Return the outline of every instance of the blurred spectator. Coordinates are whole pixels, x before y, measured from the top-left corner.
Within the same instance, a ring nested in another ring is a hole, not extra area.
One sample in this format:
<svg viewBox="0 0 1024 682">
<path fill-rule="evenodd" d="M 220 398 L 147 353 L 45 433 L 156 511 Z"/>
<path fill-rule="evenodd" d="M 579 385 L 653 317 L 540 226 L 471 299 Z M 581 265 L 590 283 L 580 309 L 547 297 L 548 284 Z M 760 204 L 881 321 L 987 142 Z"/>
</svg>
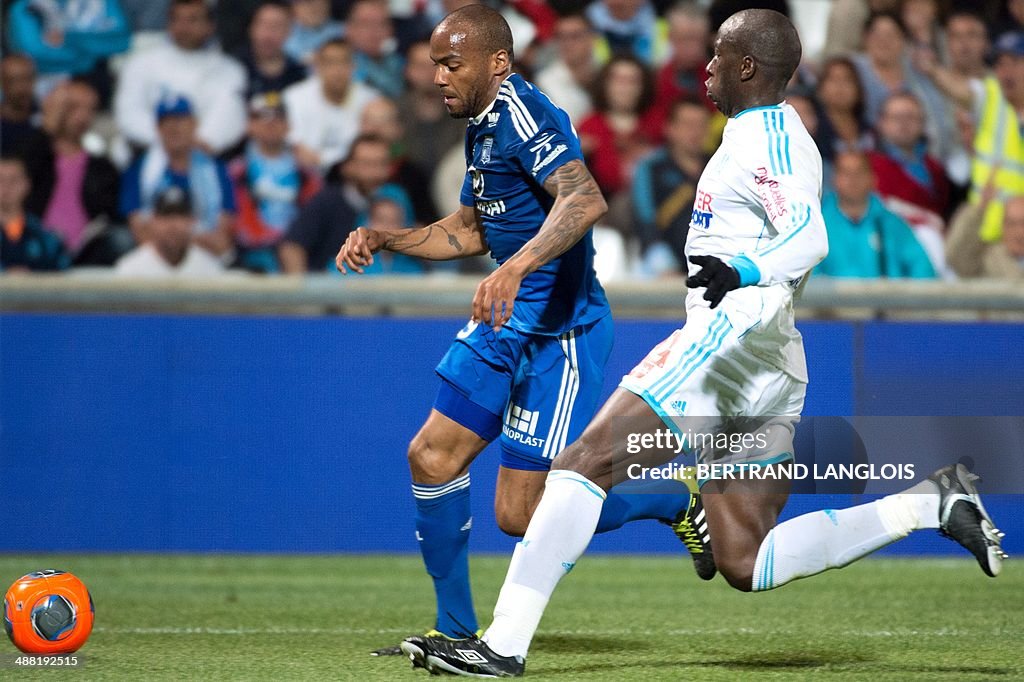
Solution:
<svg viewBox="0 0 1024 682">
<path fill-rule="evenodd" d="M 192 238 L 196 215 L 187 191 L 178 186 L 171 185 L 165 188 L 154 200 L 147 241 L 123 256 L 116 264 L 114 272 L 118 275 L 128 277 L 203 277 L 216 276 L 224 272 L 223 264 L 207 251 L 195 245 Z"/>
<path fill-rule="evenodd" d="M 898 93 L 889 97 L 883 105 L 878 126 L 878 143 L 876 151 L 871 152 L 869 156 L 876 179 L 876 190 L 887 201 L 894 198 L 935 214 L 940 220 L 947 215 L 949 184 L 941 164 L 927 153 L 927 146 L 924 136 L 924 113 L 921 103 L 910 93 Z"/>
<path fill-rule="evenodd" d="M 72 255 L 77 254 L 86 241 L 118 218 L 119 173 L 106 157 L 89 153 L 83 146 L 83 139 L 93 125 L 99 101 L 95 89 L 86 81 L 73 79 L 52 90 L 43 103 L 43 125 L 48 135 L 47 144 L 32 151 L 42 159 L 47 171 L 32 179 L 33 187 L 27 206 L 31 212 L 42 215 L 44 224 L 60 236 L 66 248 Z"/>
<path fill-rule="evenodd" d="M 25 211 L 24 202 L 30 190 L 30 182 L 23 159 L 6 151 L 0 157 L 0 235 L 0 269 L 7 272 L 67 269 L 71 261 L 58 236 L 45 229 L 39 217 Z"/>
<path fill-rule="evenodd" d="M 907 37 L 910 43 L 918 47 L 928 47 L 940 52 L 944 52 L 945 48 L 941 24 L 940 8 L 936 0 L 902 0 L 899 7 L 899 15 L 907 30 Z"/>
<path fill-rule="evenodd" d="M 840 152 L 835 159 L 835 192 L 825 196 L 822 202 L 822 212 L 827 228 L 830 252 L 814 271 L 819 274 L 836 277 L 859 278 L 935 278 L 935 271 L 927 255 L 908 225 L 896 215 L 887 210 L 873 191 L 874 179 L 870 164 L 866 156 L 859 152 Z"/>
<path fill-rule="evenodd" d="M 870 126 L 877 125 L 883 103 L 892 94 L 902 91 L 910 91 L 923 103 L 927 116 L 925 128 L 932 154 L 944 162 L 950 151 L 949 144 L 955 137 L 955 126 L 952 114 L 941 95 L 929 81 L 912 66 L 907 48 L 907 36 L 906 29 L 896 14 L 874 14 L 869 18 L 865 29 L 864 52 L 852 55 L 865 95 L 865 118 Z"/>
<path fill-rule="evenodd" d="M 993 199 L 985 202 L 980 231 L 982 240 L 989 243 L 999 241 L 1002 231 L 1004 202 L 1008 197 L 1024 194 L 1024 132 L 1020 129 L 1024 123 L 1024 33 L 1010 33 L 1003 36 L 996 42 L 993 74 L 983 79 L 967 79 L 941 66 L 932 55 L 924 51 L 917 53 L 919 68 L 930 76 L 942 91 L 960 106 L 971 108 L 974 113 L 974 160 L 972 168 L 970 202 L 979 205 L 991 184 Z"/>
<path fill-rule="evenodd" d="M 844 57 L 837 57 L 828 60 L 823 64 L 816 92 L 821 114 L 815 139 L 825 162 L 831 163 L 837 154 L 843 151 L 863 151 L 873 147 L 873 139 L 864 114 L 865 105 L 863 88 L 856 68 L 850 60 Z"/>
<path fill-rule="evenodd" d="M 283 272 L 291 274 L 323 271 L 329 267 L 333 270 L 334 258 L 349 232 L 366 221 L 368 208 L 372 199 L 389 198 L 403 206 L 406 226 L 412 215 L 411 205 L 404 190 L 387 182 L 391 172 L 391 159 L 389 145 L 382 139 L 371 136 L 359 136 L 353 141 L 347 157 L 340 166 L 340 183 L 328 183 L 300 210 L 299 214 L 288 230 L 279 248 L 279 256 Z"/>
<path fill-rule="evenodd" d="M 384 96 L 368 103 L 361 114 L 359 134 L 378 137 L 386 141 L 389 145 L 392 157 L 392 170 L 390 181 L 401 187 L 411 199 L 413 207 L 411 222 L 425 224 L 438 220 L 439 216 L 428 191 L 424 191 L 429 185 L 429 177 L 425 170 L 406 156 L 404 143 L 405 135 L 397 105 L 394 101 Z"/>
<path fill-rule="evenodd" d="M 71 75 L 86 76 L 94 85 L 104 101 L 108 101 L 111 90 L 111 80 L 105 61 L 107 57 L 126 51 L 130 47 L 131 32 L 118 0 L 18 0 L 10 6 L 8 26 L 9 39 L 13 50 L 24 52 L 33 59 L 41 77 L 37 85 L 42 96 L 61 80 Z"/>
<path fill-rule="evenodd" d="M 647 0 L 595 0 L 586 9 L 586 15 L 597 32 L 603 36 L 611 53 L 630 55 L 647 64 L 652 64 L 655 60 L 655 46 L 657 27 L 657 16 L 651 3 Z"/>
<path fill-rule="evenodd" d="M 121 133 L 136 147 L 145 148 L 156 143 L 158 136 L 152 112 L 159 102 L 170 96 L 181 95 L 195 104 L 199 124 L 196 133 L 198 142 L 206 151 L 218 154 L 236 145 L 243 136 L 245 127 L 245 110 L 243 98 L 246 80 L 245 71 L 237 61 L 224 55 L 212 41 L 214 26 L 206 0 L 172 0 L 167 27 L 169 42 L 130 56 L 121 71 L 114 104 L 115 117 Z"/>
<path fill-rule="evenodd" d="M 590 94 L 598 68 L 595 53 L 596 33 L 584 14 L 571 14 L 558 19 L 554 34 L 557 46 L 557 58 L 537 73 L 535 81 L 539 88 L 549 96 L 554 103 L 566 111 L 573 123 L 577 123 L 593 109 Z"/>
<path fill-rule="evenodd" d="M 229 172 L 233 182 L 238 213 L 235 234 L 239 263 L 248 270 L 267 273 L 278 272 L 277 247 L 285 231 L 297 215 L 299 208 L 315 194 L 320 184 L 317 177 L 301 169 L 287 140 L 288 122 L 284 106 L 278 92 L 254 96 L 249 109 L 249 141 L 244 154 L 230 165 Z"/>
<path fill-rule="evenodd" d="M 989 39 L 986 25 L 981 16 L 969 10 L 960 10 L 952 12 L 946 22 L 946 48 L 949 68 L 955 73 L 964 78 L 984 78 L 988 71 L 985 61 L 985 57 L 989 49 Z"/>
<path fill-rule="evenodd" d="M 985 58 L 989 49 L 989 42 L 987 28 L 980 15 L 970 10 L 957 10 L 950 14 L 946 22 L 946 48 L 947 62 L 951 71 L 963 79 L 984 78 L 988 72 Z M 953 186 L 951 190 L 951 206 L 959 205 L 966 198 L 971 180 L 973 134 L 965 141 L 961 135 L 951 147 L 953 151 L 946 160 L 945 168 Z M 969 116 L 969 108 L 958 105 L 954 107 L 954 116 L 959 127 L 965 115 Z"/>
<path fill-rule="evenodd" d="M 249 41 L 249 28 L 253 17 L 260 6 L 264 4 L 267 0 L 208 0 L 213 16 L 215 27 L 215 40 L 225 54 L 237 55 L 245 48 Z M 289 4 L 289 0 L 279 0 L 284 4 Z"/>
<path fill-rule="evenodd" d="M 668 60 L 657 73 L 655 91 L 655 105 L 663 117 L 667 117 L 669 109 L 673 103 L 681 98 L 696 98 L 704 103 L 709 112 L 718 112 L 708 96 L 705 84 L 709 47 L 709 21 L 705 10 L 692 3 L 681 3 L 670 9 L 666 15 L 670 52 Z"/>
<path fill-rule="evenodd" d="M 360 116 L 367 103 L 380 96 L 378 92 L 353 78 L 354 71 L 353 50 L 343 39 L 332 39 L 321 46 L 316 54 L 315 74 L 283 91 L 289 119 L 292 123 L 290 141 L 295 144 L 298 158 L 303 167 L 325 170 L 346 156 L 350 144 L 357 134 Z"/>
<path fill-rule="evenodd" d="M 286 53 L 293 59 L 304 64 L 311 65 L 317 52 L 326 42 L 343 37 L 344 29 L 342 23 L 331 18 L 331 9 L 329 0 L 291 0 L 294 17 L 292 28 L 284 47 Z"/>
<path fill-rule="evenodd" d="M 34 64 L 30 58 L 21 54 L 6 54 L 0 61 L 0 124 L 2 131 L 0 135 L 0 144 L 4 150 L 18 150 L 25 142 L 38 143 L 41 134 L 32 119 L 36 108 L 34 92 L 35 74 Z"/>
<path fill-rule="evenodd" d="M 700 100 L 690 99 L 677 101 L 670 110 L 665 129 L 666 144 L 641 161 L 636 168 L 632 188 L 634 223 L 641 248 L 641 275 L 649 277 L 681 273 L 686 260 L 685 247 L 698 180 L 707 162 L 703 147 L 711 116 Z"/>
<path fill-rule="evenodd" d="M 217 256 L 228 254 L 232 247 L 235 206 L 233 190 L 225 165 L 194 145 L 197 123 L 189 100 L 179 96 L 161 100 L 156 109 L 159 142 L 151 147 L 130 166 L 122 179 L 120 202 L 121 213 L 128 218 L 131 229 L 138 243 L 143 244 L 150 236 L 150 220 L 155 200 L 170 186 L 178 186 L 188 194 L 195 219 L 196 243 Z"/>
<path fill-rule="evenodd" d="M 1014 280 L 1024 279 L 1024 195 L 1018 195 L 1005 202 L 1002 239 L 998 242 L 986 243 L 981 240 L 978 229 L 984 210 L 984 204 L 964 204 L 951 221 L 947 250 L 948 263 L 960 277 L 989 277 Z"/>
<path fill-rule="evenodd" d="M 401 203 L 392 198 L 384 197 L 379 197 L 371 200 L 367 212 L 366 225 L 369 229 L 392 230 L 409 227 L 408 217 Z M 386 251 L 382 251 L 374 255 L 374 262 L 364 268 L 364 274 L 417 274 L 424 273 L 425 269 L 422 261 Z"/>
<path fill-rule="evenodd" d="M 395 52 L 396 41 L 394 37 L 394 31 L 389 13 L 387 0 L 356 0 L 350 9 L 345 26 L 345 38 L 354 50 L 355 62 L 355 78 L 392 98 L 400 96 L 404 88 L 403 77 L 404 62 L 401 56 Z"/>
<path fill-rule="evenodd" d="M 433 83 L 435 67 L 429 56 L 430 52 L 429 42 L 421 41 L 412 44 L 408 50 L 405 71 L 407 87 L 399 102 L 401 119 L 405 133 L 406 157 L 421 168 L 432 169 L 437 167 L 447 152 L 457 145 L 461 149 L 465 134 L 465 123 L 450 117 L 443 102 L 438 86 Z"/>
<path fill-rule="evenodd" d="M 785 93 L 785 101 L 791 105 L 797 113 L 802 123 L 807 131 L 813 138 L 817 135 L 819 126 L 819 120 L 816 103 L 811 95 L 805 94 L 803 90 L 792 90 Z"/>
<path fill-rule="evenodd" d="M 602 69 L 597 80 L 594 96 L 595 111 L 581 121 L 578 127 L 582 150 L 587 160 L 587 164 L 605 195 L 609 197 L 628 187 L 634 166 L 639 159 L 650 151 L 660 140 L 662 131 L 658 127 L 658 118 L 652 106 L 653 92 L 651 73 L 637 57 L 626 55 L 616 55 Z"/>
<path fill-rule="evenodd" d="M 255 11 L 249 26 L 248 43 L 240 56 L 248 77 L 246 92 L 247 102 L 255 95 L 272 92 L 279 93 L 289 86 L 306 78 L 307 70 L 305 66 L 290 57 L 284 52 L 283 47 L 291 28 L 291 7 L 282 0 L 264 0 Z"/>
<path fill-rule="evenodd" d="M 861 49 L 863 40 L 863 28 L 871 13 L 892 12 L 898 10 L 901 0 L 832 0 L 828 21 L 824 55 L 825 58 L 849 55 Z"/>
<path fill-rule="evenodd" d="M 130 30 L 133 34 L 142 32 L 149 33 L 163 31 L 166 25 L 171 0 L 119 0 L 127 20 Z"/>
<path fill-rule="evenodd" d="M 1017 32 L 1024 31 L 1024 0 L 1006 0 L 1002 8 L 1003 11 L 997 15 L 993 35 L 999 36 L 1007 32 Z"/>
</svg>

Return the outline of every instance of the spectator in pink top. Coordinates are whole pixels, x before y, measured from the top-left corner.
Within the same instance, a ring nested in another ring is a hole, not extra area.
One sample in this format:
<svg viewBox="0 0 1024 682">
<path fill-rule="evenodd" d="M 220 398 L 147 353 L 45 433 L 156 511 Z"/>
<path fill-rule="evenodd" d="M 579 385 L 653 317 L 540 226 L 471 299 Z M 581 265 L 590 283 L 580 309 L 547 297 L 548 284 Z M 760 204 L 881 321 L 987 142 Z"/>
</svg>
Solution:
<svg viewBox="0 0 1024 682">
<path fill-rule="evenodd" d="M 69 253 L 76 254 L 88 239 L 117 219 L 117 204 L 119 188 L 119 173 L 105 157 L 90 154 L 83 146 L 83 139 L 93 124 L 99 101 L 97 92 L 88 81 L 75 79 L 58 85 L 44 100 L 42 108 L 42 125 L 49 142 L 47 147 L 31 151 L 41 157 L 38 166 L 42 171 L 32 178 L 33 190 L 29 203 L 30 209 L 42 215 L 44 223 L 59 235 Z"/>
</svg>

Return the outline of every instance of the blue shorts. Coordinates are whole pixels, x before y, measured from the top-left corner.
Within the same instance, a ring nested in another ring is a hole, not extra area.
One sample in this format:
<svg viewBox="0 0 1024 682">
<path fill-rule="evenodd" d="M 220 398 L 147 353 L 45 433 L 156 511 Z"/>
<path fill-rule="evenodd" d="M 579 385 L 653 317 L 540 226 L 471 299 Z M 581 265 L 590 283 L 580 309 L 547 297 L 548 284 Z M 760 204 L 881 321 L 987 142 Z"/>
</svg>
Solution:
<svg viewBox="0 0 1024 682">
<path fill-rule="evenodd" d="M 491 328 L 471 322 L 459 332 L 454 342 L 436 369 L 443 382 L 434 408 L 489 441 L 501 436 L 502 465 L 513 469 L 547 471 L 557 454 L 581 434 L 596 410 L 613 341 L 613 323 L 610 314 L 557 336 L 527 334 L 504 326 L 496 334 Z"/>
</svg>

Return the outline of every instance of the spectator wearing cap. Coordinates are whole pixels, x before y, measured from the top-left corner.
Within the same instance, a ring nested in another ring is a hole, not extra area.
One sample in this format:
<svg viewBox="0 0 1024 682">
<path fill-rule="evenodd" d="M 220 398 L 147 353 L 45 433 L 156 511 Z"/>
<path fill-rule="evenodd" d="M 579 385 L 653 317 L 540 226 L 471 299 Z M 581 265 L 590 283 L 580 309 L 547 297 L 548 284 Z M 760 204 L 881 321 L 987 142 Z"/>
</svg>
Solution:
<svg viewBox="0 0 1024 682">
<path fill-rule="evenodd" d="M 822 200 L 822 212 L 829 238 L 829 254 L 815 269 L 816 273 L 828 276 L 848 278 L 934 278 L 936 273 L 925 251 L 908 225 L 900 218 L 886 208 L 874 191 L 874 177 L 869 160 L 862 152 L 846 151 L 837 154 L 835 160 L 834 193 L 827 194 Z"/>
<path fill-rule="evenodd" d="M 195 242 L 217 256 L 225 256 L 232 250 L 232 237 L 236 207 L 233 190 L 227 171 L 223 163 L 215 159 L 194 144 L 197 122 L 188 99 L 177 96 L 161 100 L 155 108 L 159 142 L 151 147 L 130 166 L 123 177 L 119 204 L 122 215 L 126 216 L 137 242 L 144 243 L 149 237 L 149 224 L 155 200 L 170 186 L 176 186 L 188 193 L 195 217 Z"/>
<path fill-rule="evenodd" d="M 58 236 L 46 229 L 38 216 L 25 211 L 24 201 L 30 191 L 30 182 L 23 158 L 5 151 L 0 157 L 0 270 L 7 272 L 61 270 L 70 266 L 70 259 Z"/>
<path fill-rule="evenodd" d="M 344 40 L 336 39 L 323 44 L 317 52 L 314 75 L 286 89 L 283 96 L 291 125 L 290 140 L 295 146 L 300 163 L 308 169 L 318 169 L 322 172 L 345 157 L 352 141 L 357 135 L 361 113 L 366 104 L 380 96 L 376 90 L 354 79 L 354 58 L 352 49 Z"/>
<path fill-rule="evenodd" d="M 190 100 L 196 108 L 197 119 L 196 142 L 208 152 L 219 154 L 235 146 L 244 135 L 246 119 L 244 96 L 246 77 L 243 67 L 235 60 L 226 56 L 212 40 L 214 25 L 206 0 L 172 0 L 167 23 L 168 42 L 130 56 L 121 72 L 114 102 L 114 114 L 119 130 L 133 146 L 143 149 L 156 143 L 158 136 L 152 112 L 159 102 L 172 95 L 180 95 Z"/>
<path fill-rule="evenodd" d="M 244 153 L 230 164 L 229 173 L 232 179 L 238 211 L 235 238 L 239 261 L 246 269 L 258 272 L 278 272 L 277 247 L 284 233 L 304 204 L 316 193 L 320 185 L 318 177 L 303 170 L 299 165 L 291 146 L 287 143 L 288 121 L 279 93 L 267 93 L 253 97 L 249 110 L 249 140 Z"/>
<path fill-rule="evenodd" d="M 158 194 L 154 200 L 147 241 L 121 257 L 115 265 L 115 273 L 120 276 L 141 278 L 166 277 L 207 277 L 220 275 L 224 270 L 223 263 L 206 250 L 195 245 L 192 237 L 196 216 L 188 192 L 179 186 L 171 185 Z"/>
<path fill-rule="evenodd" d="M 284 46 L 285 52 L 293 59 L 304 64 L 311 65 L 320 47 L 330 40 L 341 38 L 345 32 L 341 22 L 332 19 L 330 0 L 291 0 L 294 18 L 289 36 Z"/>
<path fill-rule="evenodd" d="M 70 75 L 87 76 L 107 101 L 112 85 L 105 61 L 107 57 L 126 51 L 130 45 L 131 35 L 129 26 L 118 0 L 17 0 L 10 6 L 8 30 L 12 48 L 32 57 L 42 77 L 39 84 L 45 92 Z"/>
<path fill-rule="evenodd" d="M 306 66 L 295 60 L 285 53 L 283 47 L 291 29 L 292 13 L 290 5 L 280 0 L 266 0 L 256 8 L 249 25 L 247 47 L 242 51 L 241 60 L 247 72 L 248 82 L 246 94 L 247 100 L 251 100 L 253 96 L 265 93 L 279 93 L 289 86 L 306 78 L 307 74 Z"/>
<path fill-rule="evenodd" d="M 934 55 L 923 51 L 917 53 L 917 64 L 952 101 L 972 111 L 975 130 L 969 201 L 974 205 L 984 207 L 979 230 L 982 241 L 994 244 L 1001 239 L 1005 202 L 1011 197 L 1024 194 L 1024 33 L 1005 33 L 996 42 L 993 50 L 994 62 L 992 74 L 983 78 L 966 78 L 939 64 Z"/>
<path fill-rule="evenodd" d="M 387 0 L 358 0 L 350 7 L 345 26 L 345 39 L 353 47 L 355 62 L 355 78 L 389 97 L 396 98 L 401 95 L 404 87 L 403 78 L 404 61 L 401 55 L 395 52 L 396 42 Z"/>
</svg>

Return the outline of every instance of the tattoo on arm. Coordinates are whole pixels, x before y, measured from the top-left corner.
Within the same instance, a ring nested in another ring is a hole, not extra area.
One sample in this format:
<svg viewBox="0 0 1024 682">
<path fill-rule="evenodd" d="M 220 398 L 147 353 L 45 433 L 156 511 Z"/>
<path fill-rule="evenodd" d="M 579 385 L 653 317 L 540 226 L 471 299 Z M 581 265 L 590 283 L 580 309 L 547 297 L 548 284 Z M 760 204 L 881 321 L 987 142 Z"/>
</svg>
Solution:
<svg viewBox="0 0 1024 682">
<path fill-rule="evenodd" d="M 464 252 L 464 247 L 455 235 L 440 223 L 435 223 L 419 230 L 408 230 L 388 237 L 384 244 L 384 248 L 391 251 L 407 251 L 423 245 L 431 240 L 435 228 L 444 232 L 447 237 L 447 243 L 458 253 Z"/>
<path fill-rule="evenodd" d="M 519 259 L 528 255 L 534 264 L 528 269 L 532 271 L 562 254 L 574 245 L 606 210 L 606 204 L 596 183 L 584 164 L 579 161 L 572 161 L 555 170 L 544 182 L 545 189 L 557 199 L 541 229 L 526 247 L 509 260 Z"/>
</svg>

